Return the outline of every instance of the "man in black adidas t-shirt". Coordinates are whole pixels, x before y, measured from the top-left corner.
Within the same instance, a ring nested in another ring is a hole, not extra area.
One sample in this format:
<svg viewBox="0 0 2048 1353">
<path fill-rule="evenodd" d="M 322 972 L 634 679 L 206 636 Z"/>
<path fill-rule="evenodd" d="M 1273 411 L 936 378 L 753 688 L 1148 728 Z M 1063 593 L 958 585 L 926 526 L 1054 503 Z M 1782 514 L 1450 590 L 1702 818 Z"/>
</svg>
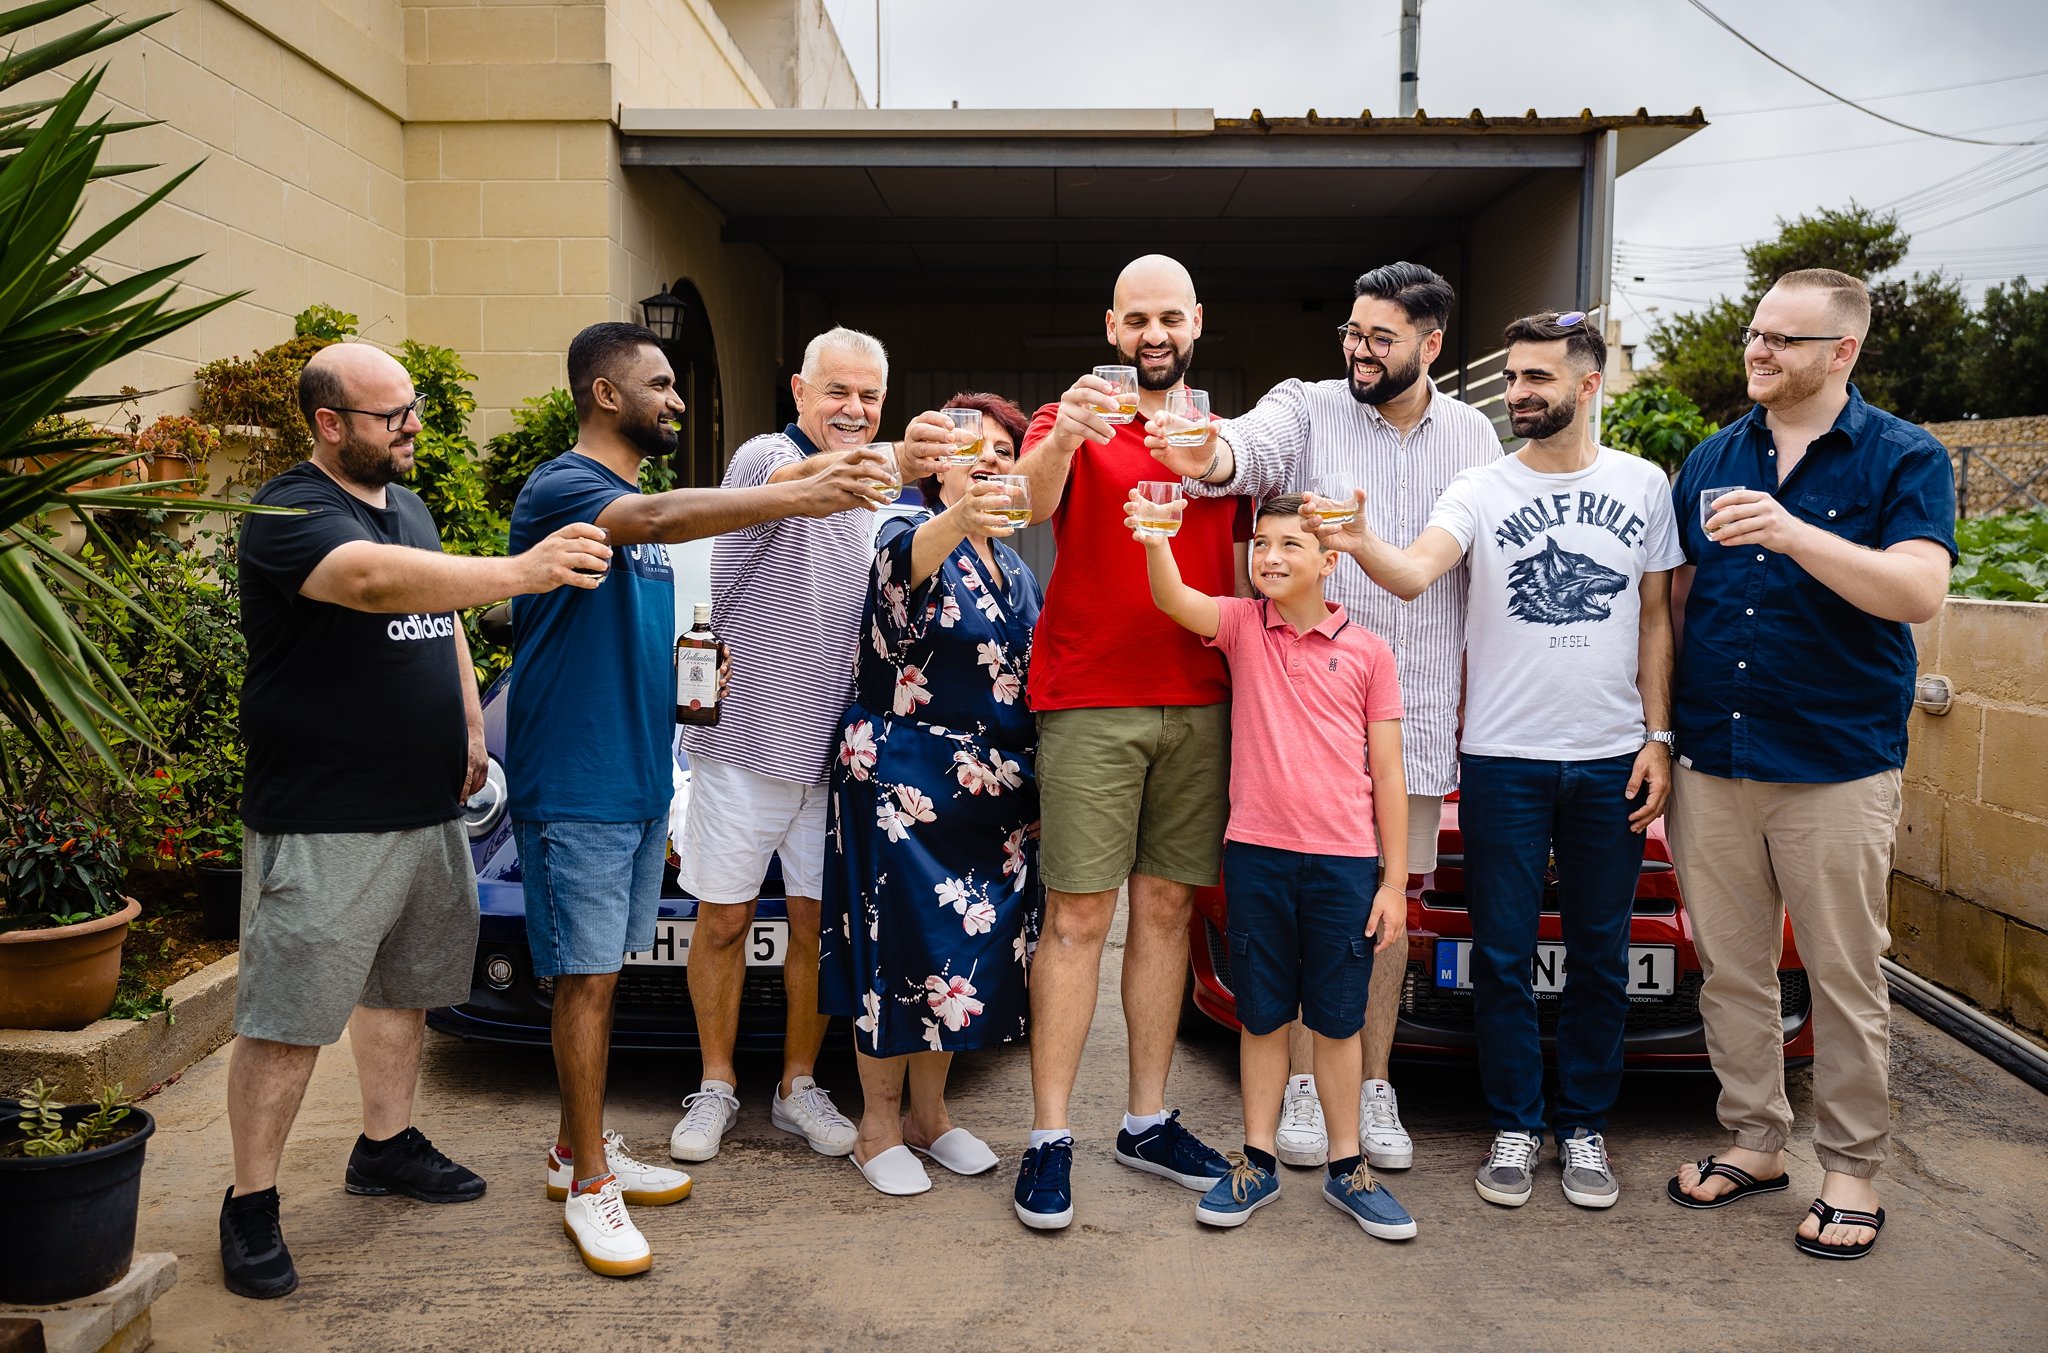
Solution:
<svg viewBox="0 0 2048 1353">
<path fill-rule="evenodd" d="M 477 895 L 459 805 L 482 784 L 485 767 L 481 707 L 458 610 L 515 595 L 599 585 L 611 555 L 598 528 L 572 524 L 515 558 L 463 558 L 442 554 L 435 523 L 418 496 L 393 481 L 411 470 L 420 406 L 404 368 L 367 343 L 326 347 L 306 364 L 297 393 L 315 443 L 310 458 L 263 485 L 254 501 L 296 512 L 248 516 L 241 537 L 242 625 L 250 650 L 241 707 L 248 754 L 245 787 L 241 965 L 228 1092 L 236 1177 L 223 1202 L 220 1229 L 225 1285 L 244 1297 L 283 1297 L 299 1281 L 279 1228 L 276 1176 L 284 1144 L 320 1048 L 349 1030 L 364 1105 L 364 1128 L 344 1174 L 349 1192 L 458 1203 L 482 1196 L 485 1181 L 440 1153 L 410 1122 L 425 1009 L 466 999 L 477 938 Z"/>
</svg>

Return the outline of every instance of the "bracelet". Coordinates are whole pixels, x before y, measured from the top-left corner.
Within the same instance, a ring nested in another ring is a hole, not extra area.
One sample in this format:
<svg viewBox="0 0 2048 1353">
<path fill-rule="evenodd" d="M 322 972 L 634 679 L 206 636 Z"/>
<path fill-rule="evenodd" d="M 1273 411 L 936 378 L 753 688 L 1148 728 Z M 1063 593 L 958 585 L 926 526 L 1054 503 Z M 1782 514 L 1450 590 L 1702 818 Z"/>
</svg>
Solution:
<svg viewBox="0 0 2048 1353">
<path fill-rule="evenodd" d="M 1199 482 L 1208 483 L 1210 475 L 1214 473 L 1220 464 L 1221 448 L 1220 442 L 1213 452 L 1211 459 L 1201 474 L 1196 477 Z"/>
<path fill-rule="evenodd" d="M 1405 890 L 1395 888 L 1391 883 L 1383 881 L 1378 884 L 1378 889 L 1395 891 L 1398 895 L 1406 897 Z"/>
</svg>

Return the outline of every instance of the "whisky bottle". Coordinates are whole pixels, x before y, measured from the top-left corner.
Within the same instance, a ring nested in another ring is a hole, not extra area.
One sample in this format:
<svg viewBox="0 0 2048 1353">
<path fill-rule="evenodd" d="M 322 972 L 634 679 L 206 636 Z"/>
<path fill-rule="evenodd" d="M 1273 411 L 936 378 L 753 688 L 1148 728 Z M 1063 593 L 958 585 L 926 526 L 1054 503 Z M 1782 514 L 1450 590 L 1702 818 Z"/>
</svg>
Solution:
<svg viewBox="0 0 2048 1353">
<path fill-rule="evenodd" d="M 696 602 L 692 626 L 676 640 L 674 663 L 676 699 L 676 721 L 682 724 L 703 726 L 717 724 L 721 711 L 718 688 L 718 670 L 726 655 L 726 646 L 711 632 L 710 603 Z"/>
</svg>

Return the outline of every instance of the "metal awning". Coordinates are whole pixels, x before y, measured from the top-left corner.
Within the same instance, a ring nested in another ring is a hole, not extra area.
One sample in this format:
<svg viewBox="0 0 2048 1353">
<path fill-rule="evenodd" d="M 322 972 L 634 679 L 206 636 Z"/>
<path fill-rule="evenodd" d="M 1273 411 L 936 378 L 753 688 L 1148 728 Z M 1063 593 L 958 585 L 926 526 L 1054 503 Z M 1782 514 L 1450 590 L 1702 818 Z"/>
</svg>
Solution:
<svg viewBox="0 0 2048 1353">
<path fill-rule="evenodd" d="M 1217 118 L 1208 110 L 704 110 L 627 108 L 619 120 L 625 166 L 670 168 L 721 212 L 726 242 L 759 245 L 782 262 L 790 288 L 827 294 L 1100 295 L 1104 278 L 1140 247 L 1170 249 L 1198 272 L 1205 295 L 1325 294 L 1332 278 L 1352 275 L 1362 259 L 1400 256 L 1463 238 L 1473 218 L 1538 173 L 1582 175 L 1603 203 L 1611 179 L 1706 126 L 1703 114 L 1553 117 L 1357 118 Z"/>
</svg>

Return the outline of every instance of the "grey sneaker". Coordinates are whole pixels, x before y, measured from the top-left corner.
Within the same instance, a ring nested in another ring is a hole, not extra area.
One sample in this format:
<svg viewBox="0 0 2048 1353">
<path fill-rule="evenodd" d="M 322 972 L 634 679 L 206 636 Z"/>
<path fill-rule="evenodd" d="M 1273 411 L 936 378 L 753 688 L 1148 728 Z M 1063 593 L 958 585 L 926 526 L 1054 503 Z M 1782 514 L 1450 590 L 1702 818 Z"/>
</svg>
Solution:
<svg viewBox="0 0 2048 1353">
<path fill-rule="evenodd" d="M 1571 1202 L 1581 1207 L 1601 1209 L 1613 1206 L 1619 1198 L 1619 1184 L 1611 1169 L 1601 1134 L 1583 1128 L 1575 1129 L 1560 1139 L 1558 1145 L 1564 1195 Z"/>
<path fill-rule="evenodd" d="M 1538 1137 L 1523 1132 L 1501 1131 L 1496 1134 L 1489 1155 L 1478 1170 L 1475 1180 L 1477 1191 L 1483 1199 L 1502 1206 L 1519 1207 L 1530 1199 L 1533 1189 L 1533 1168 L 1541 1143 Z"/>
</svg>

